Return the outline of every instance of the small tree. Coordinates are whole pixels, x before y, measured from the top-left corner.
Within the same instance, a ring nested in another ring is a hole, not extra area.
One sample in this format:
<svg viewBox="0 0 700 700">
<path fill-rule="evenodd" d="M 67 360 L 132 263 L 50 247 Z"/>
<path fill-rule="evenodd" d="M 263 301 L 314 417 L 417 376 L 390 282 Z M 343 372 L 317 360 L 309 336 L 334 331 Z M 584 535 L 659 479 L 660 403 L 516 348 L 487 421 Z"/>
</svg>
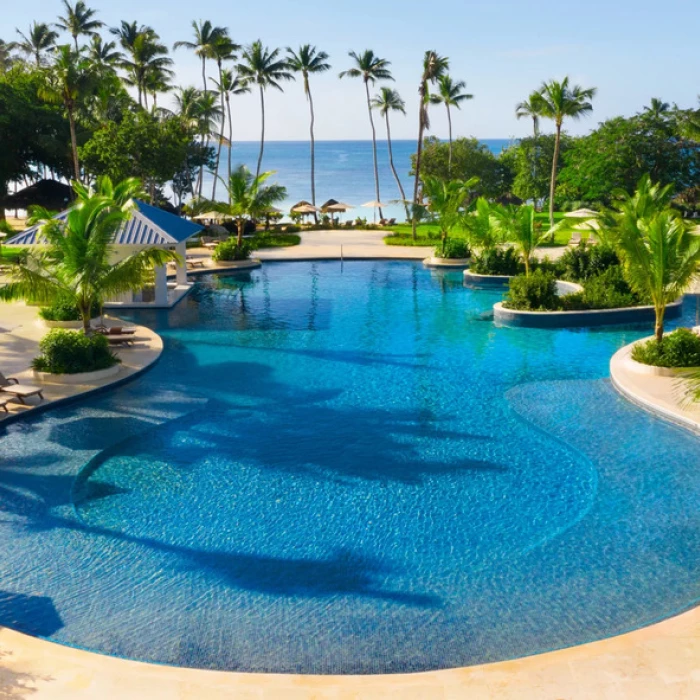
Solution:
<svg viewBox="0 0 700 700">
<path fill-rule="evenodd" d="M 274 173 L 273 171 L 264 172 L 257 176 L 253 175 L 246 166 L 240 165 L 232 174 L 226 186 L 229 196 L 229 203 L 218 203 L 214 206 L 216 210 L 235 219 L 238 233 L 237 246 L 241 246 L 246 221 L 265 215 L 274 204 L 284 200 L 287 195 L 286 188 L 277 184 L 269 185 L 263 185 Z"/>
<path fill-rule="evenodd" d="M 483 252 L 494 248 L 503 241 L 502 230 L 498 224 L 498 220 L 494 213 L 494 208 L 485 197 L 479 197 L 472 210 L 466 213 L 461 220 L 466 231 L 471 246 L 478 248 Z"/>
<path fill-rule="evenodd" d="M 112 260 L 112 241 L 115 234 L 129 219 L 134 206 L 133 198 L 141 192 L 140 182 L 134 178 L 114 186 L 109 178 L 101 178 L 94 192 L 74 182 L 77 201 L 64 220 L 48 218 L 42 226 L 39 234 L 47 245 L 32 252 L 24 263 L 14 267 L 9 284 L 0 289 L 0 299 L 8 301 L 23 299 L 47 305 L 59 298 L 71 301 L 79 310 L 85 334 L 89 333 L 92 310 L 106 299 L 128 291 L 140 289 L 150 277 L 153 267 L 180 260 L 174 252 L 157 248 L 149 248 L 130 255 L 115 264 Z"/>
<path fill-rule="evenodd" d="M 519 206 L 509 205 L 494 208 L 494 214 L 497 220 L 497 224 L 505 240 L 513 243 L 520 254 L 524 263 L 526 276 L 530 275 L 530 261 L 534 252 L 550 233 L 550 231 L 544 231 L 535 219 L 535 207 L 530 205 Z"/>
</svg>

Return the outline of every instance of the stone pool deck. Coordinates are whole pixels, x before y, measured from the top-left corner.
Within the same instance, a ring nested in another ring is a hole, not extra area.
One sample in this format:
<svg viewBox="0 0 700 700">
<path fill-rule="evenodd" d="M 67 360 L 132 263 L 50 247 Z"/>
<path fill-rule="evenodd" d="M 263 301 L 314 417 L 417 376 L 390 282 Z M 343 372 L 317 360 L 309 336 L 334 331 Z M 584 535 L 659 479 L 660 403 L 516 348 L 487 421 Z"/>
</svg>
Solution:
<svg viewBox="0 0 700 700">
<path fill-rule="evenodd" d="M 572 648 L 506 662 L 426 673 L 383 676 L 315 676 L 232 673 L 174 668 L 124 660 L 61 646 L 0 627 L 0 698 L 30 698 L 40 700 L 190 700 L 221 700 L 231 698 L 238 700 L 355 700 L 392 698 L 398 700 L 530 700 L 586 700 L 593 699 L 676 700 L 700 697 L 700 607 L 657 624 L 620 636 Z M 0 304 L 0 368 L 7 374 L 22 374 L 35 354 L 43 329 L 36 325 L 36 309 L 19 304 Z M 91 386 L 47 386 L 47 399 L 56 400 L 103 388 L 143 370 L 159 357 L 162 347 L 159 336 L 141 327 L 139 335 L 152 334 L 145 347 L 120 351 L 125 363 L 121 374 Z M 646 385 L 650 379 L 674 383 L 672 379 L 642 375 L 620 379 L 622 370 L 615 367 L 616 383 L 625 382 L 627 392 L 641 394 L 648 405 L 673 400 L 673 389 L 655 381 L 653 390 Z M 700 431 L 700 415 L 692 417 Z"/>
</svg>

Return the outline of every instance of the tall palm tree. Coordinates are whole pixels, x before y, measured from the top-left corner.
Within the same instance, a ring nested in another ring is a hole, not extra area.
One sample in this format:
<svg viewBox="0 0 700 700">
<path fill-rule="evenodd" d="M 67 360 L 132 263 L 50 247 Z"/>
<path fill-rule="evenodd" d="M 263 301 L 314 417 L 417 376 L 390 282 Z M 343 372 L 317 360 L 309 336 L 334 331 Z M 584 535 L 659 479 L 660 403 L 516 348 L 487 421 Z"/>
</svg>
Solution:
<svg viewBox="0 0 700 700">
<path fill-rule="evenodd" d="M 39 97 L 48 102 L 62 105 L 66 112 L 69 122 L 75 181 L 80 181 L 80 170 L 77 147 L 76 122 L 76 112 L 80 104 L 94 86 L 95 78 L 90 61 L 79 54 L 71 50 L 70 45 L 58 46 L 55 61 L 45 73 L 45 81 L 39 91 Z"/>
<path fill-rule="evenodd" d="M 142 107 L 149 90 L 146 84 L 148 75 L 156 71 L 162 71 L 165 75 L 172 74 L 170 67 L 174 62 L 168 55 L 168 48 L 159 41 L 159 36 L 150 28 L 145 31 L 139 32 L 135 37 L 132 44 L 127 48 L 128 56 L 121 63 L 126 72 L 125 82 L 137 88 L 138 103 Z"/>
<path fill-rule="evenodd" d="M 665 187 L 653 182 L 646 174 L 640 181 L 633 195 L 620 191 L 615 193 L 616 200 L 609 211 L 603 213 L 600 222 L 601 234 L 614 243 L 622 258 L 624 276 L 631 288 L 643 298 L 650 298 L 655 308 L 655 335 L 658 342 L 663 341 L 665 308 L 682 295 L 700 268 L 700 237 L 691 233 L 690 228 L 671 204 L 673 193 L 671 184 Z"/>
<path fill-rule="evenodd" d="M 430 84 L 434 84 L 449 70 L 449 58 L 440 56 L 437 52 L 430 50 L 425 52 L 423 62 L 423 69 L 419 86 L 419 121 L 418 138 L 415 167 L 415 174 L 413 200 L 412 225 L 412 236 L 415 241 L 419 214 L 419 194 L 420 176 L 424 131 L 430 127 L 428 109 L 430 97 L 429 90 Z"/>
<path fill-rule="evenodd" d="M 15 42 L 13 46 L 28 55 L 33 57 L 38 68 L 44 63 L 46 53 L 54 49 L 58 38 L 58 33 L 50 29 L 48 24 L 34 22 L 30 27 L 26 35 L 18 29 L 15 30 L 21 38 L 21 41 Z"/>
<path fill-rule="evenodd" d="M 218 81 L 213 81 L 219 86 L 223 81 L 223 62 L 237 60 L 236 52 L 242 47 L 230 38 L 227 30 L 223 30 L 223 33 L 214 41 L 212 54 L 212 58 L 216 61 L 218 73 Z M 220 96 L 221 104 L 221 126 L 219 133 L 218 143 L 211 199 L 215 202 L 222 145 L 223 145 L 223 122 L 227 111 L 225 101 L 228 97 L 221 89 L 217 88 Z M 230 138 L 229 140 L 229 153 L 230 151 Z"/>
<path fill-rule="evenodd" d="M 530 261 L 535 251 L 546 239 L 550 235 L 550 231 L 544 231 L 535 219 L 535 211 L 534 206 L 530 205 L 517 206 L 513 205 L 495 206 L 492 211 L 497 223 L 497 228 L 504 240 L 512 242 L 520 254 L 525 267 L 526 276 L 530 275 Z"/>
<path fill-rule="evenodd" d="M 591 102 L 597 92 L 596 88 L 583 88 L 577 85 L 570 87 L 568 75 L 561 81 L 554 80 L 543 83 L 539 91 L 542 99 L 541 106 L 541 116 L 553 120 L 556 128 L 555 144 L 550 184 L 549 211 L 550 229 L 554 226 L 554 200 L 559 158 L 562 123 L 566 117 L 576 120 L 591 113 L 593 109 Z"/>
<path fill-rule="evenodd" d="M 233 126 L 231 102 L 231 97 L 251 92 L 250 86 L 245 82 L 241 80 L 236 72 L 226 69 L 222 69 L 219 82 L 215 82 L 216 87 L 220 94 L 224 96 L 226 111 L 226 115 L 228 126 L 228 145 L 227 180 L 230 181 L 232 172 L 232 152 Z"/>
<path fill-rule="evenodd" d="M 406 115 L 405 103 L 397 91 L 387 87 L 382 87 L 379 94 L 372 99 L 372 108 L 378 110 L 380 114 L 385 120 L 387 135 L 387 141 L 390 167 L 395 178 L 405 209 L 407 222 L 410 218 L 410 215 L 405 193 L 403 186 L 394 166 L 389 114 L 393 111 Z"/>
<path fill-rule="evenodd" d="M 670 104 L 658 98 L 652 98 L 649 105 L 644 108 L 644 113 L 648 114 L 658 120 L 668 115 L 670 108 Z"/>
<path fill-rule="evenodd" d="M 473 177 L 466 181 L 458 180 L 446 180 L 433 176 L 429 176 L 424 179 L 425 193 L 429 201 L 428 208 L 437 218 L 441 233 L 441 255 L 444 256 L 449 235 L 460 220 L 460 212 L 467 204 L 472 188 L 479 182 L 479 178 Z"/>
<path fill-rule="evenodd" d="M 529 95 L 528 99 L 517 104 L 515 113 L 517 119 L 528 118 L 532 120 L 533 130 L 533 164 L 532 169 L 533 175 L 533 179 L 536 178 L 537 170 L 538 150 L 539 128 L 540 117 L 542 116 L 542 99 L 539 92 L 535 91 Z"/>
<path fill-rule="evenodd" d="M 370 84 L 374 85 L 377 80 L 394 80 L 389 69 L 391 62 L 375 55 L 372 50 L 366 50 L 360 54 L 352 51 L 348 55 L 354 60 L 354 66 L 339 74 L 339 78 L 349 77 L 362 79 L 365 87 L 367 106 L 372 133 L 375 186 L 376 200 L 381 203 L 378 170 L 376 139 L 376 131 L 372 114 L 372 107 L 369 88 Z M 380 206 L 379 211 L 380 219 L 384 217 Z"/>
<path fill-rule="evenodd" d="M 222 36 L 226 36 L 228 32 L 224 27 L 216 27 L 208 20 L 204 21 L 200 20 L 198 21 L 192 21 L 192 27 L 194 31 L 194 41 L 179 41 L 174 44 L 173 49 L 183 48 L 187 48 L 193 51 L 201 60 L 202 68 L 203 91 L 207 93 L 206 60 L 214 58 L 215 48 L 215 44 Z"/>
<path fill-rule="evenodd" d="M 96 36 L 97 31 L 105 24 L 95 18 L 97 11 L 87 7 L 83 0 L 77 0 L 73 6 L 66 0 L 61 0 L 65 9 L 65 16 L 59 16 L 59 21 L 54 25 L 68 33 L 73 37 L 75 51 L 79 52 L 78 37 L 82 35 L 91 36 Z"/>
<path fill-rule="evenodd" d="M 261 137 L 260 148 L 256 171 L 256 178 L 260 176 L 262 161 L 264 152 L 265 132 L 265 114 L 264 93 L 267 88 L 271 87 L 283 92 L 280 81 L 292 80 L 293 76 L 289 69 L 287 61 L 279 57 L 280 52 L 278 48 L 271 50 L 263 45 L 261 41 L 257 40 L 247 47 L 242 54 L 242 62 L 238 64 L 237 68 L 240 78 L 249 83 L 257 85 L 259 89 L 261 108 Z"/>
<path fill-rule="evenodd" d="M 98 182 L 97 191 L 93 192 L 79 185 L 74 185 L 77 197 L 76 204 L 63 221 L 48 217 L 42 226 L 40 234 L 48 243 L 48 250 L 41 253 L 31 252 L 26 262 L 13 267 L 9 284 L 0 289 L 0 299 L 7 300 L 29 299 L 42 304 L 52 303 L 57 298 L 67 298 L 74 302 L 80 313 L 85 334 L 89 332 L 92 309 L 107 299 L 126 292 L 142 288 L 154 267 L 180 259 L 174 252 L 158 248 L 148 248 L 132 254 L 116 263 L 111 260 L 113 238 L 118 229 L 130 218 L 134 207 L 133 198 L 141 193 L 140 181 L 133 179 L 127 180 L 115 186 L 105 177 Z"/>
<path fill-rule="evenodd" d="M 315 119 L 313 99 L 310 88 L 309 75 L 318 74 L 329 71 L 332 67 L 328 61 L 329 55 L 322 51 L 318 51 L 316 47 L 309 44 L 301 45 L 298 51 L 294 51 L 291 47 L 287 47 L 289 70 L 302 75 L 304 93 L 309 104 L 310 114 L 310 149 L 311 171 L 311 204 L 316 206 L 315 175 L 315 140 L 314 131 Z"/>
<path fill-rule="evenodd" d="M 148 108 L 147 100 L 146 98 L 149 93 L 152 96 L 154 113 L 158 108 L 158 94 L 170 92 L 174 87 L 171 81 L 174 76 L 173 71 L 161 65 L 151 65 L 147 67 L 143 82 L 144 98 L 146 108 Z"/>
<path fill-rule="evenodd" d="M 14 62 L 11 53 L 14 44 L 9 44 L 0 38 L 0 75 L 8 71 L 12 66 Z"/>
<path fill-rule="evenodd" d="M 88 57 L 100 73 L 107 69 L 111 69 L 121 64 L 124 57 L 122 53 L 116 49 L 116 43 L 109 41 L 105 42 L 98 33 L 92 36 L 88 52 Z"/>
<path fill-rule="evenodd" d="M 278 185 L 265 185 L 266 181 L 273 175 L 274 171 L 264 172 L 254 177 L 245 165 L 240 165 L 232 174 L 227 184 L 227 188 L 229 195 L 229 204 L 216 203 L 216 210 L 233 218 L 237 223 L 237 245 L 241 246 L 246 220 L 261 217 L 276 203 L 284 200 L 287 195 L 285 187 Z"/>
<path fill-rule="evenodd" d="M 453 82 L 452 78 L 447 74 L 439 76 L 438 83 L 438 91 L 430 97 L 430 101 L 434 104 L 445 104 L 448 120 L 449 140 L 448 173 L 451 173 L 452 157 L 452 144 L 453 140 L 452 133 L 451 106 L 461 110 L 461 103 L 473 99 L 474 95 L 463 92 L 466 87 L 466 83 L 462 81 Z"/>
</svg>

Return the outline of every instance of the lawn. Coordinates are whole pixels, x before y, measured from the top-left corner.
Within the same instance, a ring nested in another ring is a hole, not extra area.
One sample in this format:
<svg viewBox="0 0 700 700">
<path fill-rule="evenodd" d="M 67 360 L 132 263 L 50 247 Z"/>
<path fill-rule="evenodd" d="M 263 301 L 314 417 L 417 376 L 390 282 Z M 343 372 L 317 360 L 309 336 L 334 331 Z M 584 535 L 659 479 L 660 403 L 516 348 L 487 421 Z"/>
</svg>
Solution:
<svg viewBox="0 0 700 700">
<path fill-rule="evenodd" d="M 282 233 L 269 233 L 265 234 L 258 234 L 250 240 L 256 249 L 273 248 L 295 246 L 300 244 L 301 240 L 300 236 L 296 234 Z"/>
</svg>

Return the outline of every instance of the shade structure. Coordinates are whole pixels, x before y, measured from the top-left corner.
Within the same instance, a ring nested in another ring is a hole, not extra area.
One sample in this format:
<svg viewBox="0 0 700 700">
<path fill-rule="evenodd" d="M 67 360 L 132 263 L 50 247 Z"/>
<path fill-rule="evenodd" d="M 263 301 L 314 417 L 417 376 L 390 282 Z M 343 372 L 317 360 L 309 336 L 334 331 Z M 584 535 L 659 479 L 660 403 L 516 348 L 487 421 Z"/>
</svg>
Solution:
<svg viewBox="0 0 700 700">
<path fill-rule="evenodd" d="M 347 211 L 353 208 L 352 205 L 347 204 L 342 202 L 338 202 L 322 208 L 322 211 L 327 212 L 338 213 L 342 213 Z"/>
<path fill-rule="evenodd" d="M 294 213 L 303 214 L 312 214 L 319 213 L 320 209 L 310 204 L 302 204 L 301 206 L 293 207 L 291 211 Z"/>
<path fill-rule="evenodd" d="M 388 206 L 386 204 L 376 200 L 374 200 L 365 203 L 361 205 L 362 207 L 369 208 L 380 208 Z"/>
<path fill-rule="evenodd" d="M 565 218 L 593 218 L 598 216 L 598 212 L 586 208 L 582 208 L 565 214 Z"/>
<path fill-rule="evenodd" d="M 207 220 L 216 221 L 220 221 L 229 220 L 233 218 L 229 215 L 223 214 L 219 212 L 213 211 L 208 211 L 210 212 L 205 212 L 192 217 L 194 220 L 201 221 Z"/>
<path fill-rule="evenodd" d="M 37 205 L 52 210 L 62 211 L 73 198 L 73 189 L 68 185 L 51 179 L 42 179 L 31 185 L 22 189 L 15 193 L 6 197 L 0 201 L 0 205 L 7 209 L 26 209 L 30 206 Z"/>
</svg>

